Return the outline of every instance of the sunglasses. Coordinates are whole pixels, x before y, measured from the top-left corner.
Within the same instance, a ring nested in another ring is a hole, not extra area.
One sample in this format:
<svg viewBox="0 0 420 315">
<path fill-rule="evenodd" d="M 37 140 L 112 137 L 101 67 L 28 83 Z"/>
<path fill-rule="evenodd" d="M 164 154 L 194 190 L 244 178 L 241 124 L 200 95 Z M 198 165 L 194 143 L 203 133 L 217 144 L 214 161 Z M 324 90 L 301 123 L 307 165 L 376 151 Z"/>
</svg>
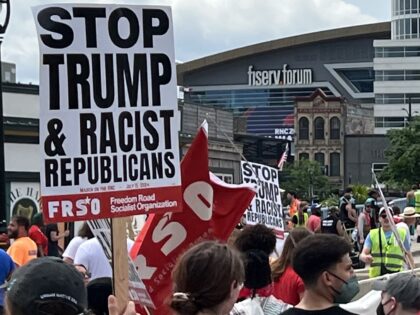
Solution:
<svg viewBox="0 0 420 315">
<path fill-rule="evenodd" d="M 385 214 L 380 216 L 382 217 L 380 218 L 387 219 L 387 215 Z"/>
</svg>

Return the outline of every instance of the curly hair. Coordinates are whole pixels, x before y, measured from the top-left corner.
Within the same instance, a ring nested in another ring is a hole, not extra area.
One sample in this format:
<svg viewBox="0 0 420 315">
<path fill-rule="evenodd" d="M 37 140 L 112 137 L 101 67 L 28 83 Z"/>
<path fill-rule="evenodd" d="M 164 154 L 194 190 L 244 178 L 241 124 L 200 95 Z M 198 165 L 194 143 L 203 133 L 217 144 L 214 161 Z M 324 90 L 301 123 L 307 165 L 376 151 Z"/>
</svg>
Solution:
<svg viewBox="0 0 420 315">
<path fill-rule="evenodd" d="M 255 225 L 249 225 L 245 227 L 236 239 L 234 245 L 239 251 L 243 253 L 252 250 L 257 249 L 262 251 L 269 255 L 274 251 L 276 244 L 276 236 L 273 230 L 261 224 Z"/>
</svg>

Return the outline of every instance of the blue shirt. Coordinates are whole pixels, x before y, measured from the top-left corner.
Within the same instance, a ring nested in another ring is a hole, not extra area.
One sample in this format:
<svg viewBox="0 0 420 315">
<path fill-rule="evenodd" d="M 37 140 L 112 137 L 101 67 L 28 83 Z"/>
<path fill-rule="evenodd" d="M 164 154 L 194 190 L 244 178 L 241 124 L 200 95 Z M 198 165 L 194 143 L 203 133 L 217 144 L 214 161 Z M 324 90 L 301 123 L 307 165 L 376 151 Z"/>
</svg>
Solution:
<svg viewBox="0 0 420 315">
<path fill-rule="evenodd" d="M 405 239 L 403 240 L 403 244 L 406 250 L 409 251 L 410 251 L 410 245 L 409 234 L 406 233 Z M 372 248 L 372 244 L 370 236 L 370 233 L 369 233 L 365 240 L 364 245 L 366 248 L 370 249 Z M 387 241 L 389 240 L 392 234 L 392 230 L 384 232 L 381 228 L 381 236 L 383 232 Z"/>
<path fill-rule="evenodd" d="M 15 264 L 14 264 L 12 259 L 4 250 L 0 249 L 0 285 L 3 285 L 8 278 L 11 273 L 15 268 Z M 5 289 L 0 288 L 0 306 L 4 306 L 4 295 Z"/>
</svg>

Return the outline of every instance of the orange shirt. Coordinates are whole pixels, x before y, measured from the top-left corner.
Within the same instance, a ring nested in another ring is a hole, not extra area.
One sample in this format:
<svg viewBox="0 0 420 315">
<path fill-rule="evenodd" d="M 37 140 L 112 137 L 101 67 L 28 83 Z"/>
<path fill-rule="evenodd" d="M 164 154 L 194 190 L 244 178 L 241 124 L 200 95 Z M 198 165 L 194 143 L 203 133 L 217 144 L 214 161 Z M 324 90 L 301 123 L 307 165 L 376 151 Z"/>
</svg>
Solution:
<svg viewBox="0 0 420 315">
<path fill-rule="evenodd" d="M 289 216 L 292 218 L 294 216 L 298 209 L 300 205 L 300 201 L 296 198 L 292 200 L 290 204 L 289 211 Z"/>
<path fill-rule="evenodd" d="M 8 249 L 7 252 L 11 257 L 16 265 L 21 266 L 25 264 L 33 259 L 37 258 L 37 245 L 33 240 L 28 237 L 20 237 L 14 241 Z"/>
</svg>

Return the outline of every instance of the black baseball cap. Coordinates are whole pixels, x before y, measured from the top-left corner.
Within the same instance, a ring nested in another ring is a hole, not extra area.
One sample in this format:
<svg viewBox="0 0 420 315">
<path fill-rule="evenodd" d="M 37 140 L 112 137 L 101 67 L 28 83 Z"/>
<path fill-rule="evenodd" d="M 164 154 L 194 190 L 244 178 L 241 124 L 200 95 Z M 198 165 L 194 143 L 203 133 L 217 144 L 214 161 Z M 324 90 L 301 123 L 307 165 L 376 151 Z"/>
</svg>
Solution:
<svg viewBox="0 0 420 315">
<path fill-rule="evenodd" d="M 420 310 L 420 279 L 415 275 L 411 273 L 399 273 L 401 274 L 392 275 L 388 278 L 377 280 L 372 284 L 372 289 L 385 292 L 396 299 L 398 303 L 401 303 L 404 309 L 413 309 Z"/>
<path fill-rule="evenodd" d="M 15 271 L 7 287 L 7 298 L 15 306 L 24 311 L 29 309 L 31 314 L 49 314 L 52 304 L 61 305 L 66 309 L 66 314 L 83 314 L 87 306 L 87 294 L 82 275 L 71 265 L 67 264 L 60 259 L 55 257 L 41 257 L 33 260 Z"/>
</svg>

